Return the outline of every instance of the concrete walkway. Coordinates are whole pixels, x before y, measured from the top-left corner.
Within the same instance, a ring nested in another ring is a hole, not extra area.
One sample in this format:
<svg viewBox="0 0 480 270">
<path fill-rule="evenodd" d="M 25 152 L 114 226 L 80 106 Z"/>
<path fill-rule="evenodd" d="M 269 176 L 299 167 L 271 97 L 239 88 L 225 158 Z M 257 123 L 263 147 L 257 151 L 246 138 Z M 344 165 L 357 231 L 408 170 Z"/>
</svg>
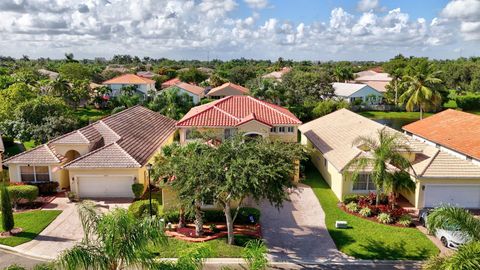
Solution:
<svg viewBox="0 0 480 270">
<path fill-rule="evenodd" d="M 298 189 L 289 195 L 292 202 L 285 202 L 282 209 L 278 210 L 267 202 L 261 204 L 262 213 L 261 218 L 262 232 L 269 248 L 269 253 L 271 261 L 308 262 L 343 261 L 351 259 L 349 257 L 337 250 L 337 249 L 326 228 L 325 221 L 325 215 L 318 200 L 310 187 L 303 184 L 299 184 Z"/>
<path fill-rule="evenodd" d="M 67 198 L 63 197 L 57 197 L 49 204 L 42 209 L 45 210 L 62 210 L 62 213 L 33 240 L 31 241 L 15 247 L 16 251 L 24 254 L 49 259 L 54 259 L 63 251 L 72 247 L 83 238 L 83 229 L 74 203 L 69 202 Z M 110 201 L 95 201 L 98 207 L 103 211 L 107 211 L 116 207 L 128 207 L 129 203 L 128 201 Z"/>
</svg>

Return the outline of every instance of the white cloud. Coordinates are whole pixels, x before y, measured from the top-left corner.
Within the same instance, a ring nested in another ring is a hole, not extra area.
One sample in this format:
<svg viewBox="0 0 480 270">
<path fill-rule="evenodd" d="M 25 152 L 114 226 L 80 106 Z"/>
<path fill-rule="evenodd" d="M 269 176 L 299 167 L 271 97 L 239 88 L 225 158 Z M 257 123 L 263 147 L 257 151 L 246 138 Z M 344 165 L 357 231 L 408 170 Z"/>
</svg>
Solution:
<svg viewBox="0 0 480 270">
<path fill-rule="evenodd" d="M 250 8 L 258 9 L 262 9 L 267 7 L 269 3 L 268 4 L 268 0 L 244 0 Z"/>
<path fill-rule="evenodd" d="M 365 12 L 378 9 L 380 6 L 379 0 L 360 0 L 357 5 L 357 9 L 362 12 Z"/>
<path fill-rule="evenodd" d="M 460 30 L 465 40 L 480 40 L 480 0 L 453 0 L 447 4 L 445 8 L 442 10 L 441 15 L 445 18 L 457 23 L 460 25 Z"/>
</svg>

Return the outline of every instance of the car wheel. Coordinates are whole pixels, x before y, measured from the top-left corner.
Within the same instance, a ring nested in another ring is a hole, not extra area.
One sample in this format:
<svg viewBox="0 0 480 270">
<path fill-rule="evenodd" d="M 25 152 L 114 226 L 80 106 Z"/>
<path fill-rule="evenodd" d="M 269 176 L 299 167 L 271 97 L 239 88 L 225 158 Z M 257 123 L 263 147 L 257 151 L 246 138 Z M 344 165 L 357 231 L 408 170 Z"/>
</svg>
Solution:
<svg viewBox="0 0 480 270">
<path fill-rule="evenodd" d="M 448 242 L 446 238 L 445 237 L 441 237 L 441 239 L 440 240 L 443 245 L 443 246 L 448 247 Z"/>
<path fill-rule="evenodd" d="M 420 218 L 419 221 L 420 224 L 425 227 L 425 222 L 423 218 Z"/>
</svg>

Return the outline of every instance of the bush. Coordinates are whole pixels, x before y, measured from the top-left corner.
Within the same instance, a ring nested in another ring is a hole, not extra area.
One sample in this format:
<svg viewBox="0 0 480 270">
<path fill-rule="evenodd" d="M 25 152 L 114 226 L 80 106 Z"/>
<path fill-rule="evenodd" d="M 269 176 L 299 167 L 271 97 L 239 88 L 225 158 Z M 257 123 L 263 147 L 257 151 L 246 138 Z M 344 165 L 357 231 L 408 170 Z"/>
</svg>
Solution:
<svg viewBox="0 0 480 270">
<path fill-rule="evenodd" d="M 360 208 L 359 214 L 364 217 L 368 217 L 372 215 L 372 211 L 369 207 L 365 207 L 361 209 Z"/>
<path fill-rule="evenodd" d="M 330 99 L 327 100 L 321 101 L 315 106 L 315 107 L 312 111 L 313 116 L 317 118 L 323 116 L 340 109 L 349 107 L 348 103 L 344 101 L 338 101 Z"/>
<path fill-rule="evenodd" d="M 472 110 L 479 109 L 480 107 L 480 94 L 466 94 L 468 95 L 461 96 L 457 96 L 455 100 L 457 104 L 458 107 L 464 110 Z"/>
<path fill-rule="evenodd" d="M 351 202 L 345 206 L 346 209 L 351 212 L 358 212 L 359 210 L 358 204 L 354 202 Z"/>
<path fill-rule="evenodd" d="M 0 185 L 0 211 L 2 214 L 1 218 L 3 231 L 9 231 L 13 229 L 14 227 L 14 219 L 12 209 L 12 207 L 9 196 L 6 186 L 4 184 Z"/>
<path fill-rule="evenodd" d="M 29 203 L 33 202 L 37 198 L 39 194 L 39 190 L 38 187 L 31 185 L 16 185 L 14 186 L 8 186 L 7 189 L 10 197 L 15 204 L 16 204 L 22 199 L 26 199 Z"/>
<path fill-rule="evenodd" d="M 14 139 L 12 137 L 4 136 L 6 137 L 2 137 L 2 138 L 4 145 L 5 148 L 13 146 L 15 143 L 14 144 Z"/>
<path fill-rule="evenodd" d="M 5 270 L 26 270 L 26 268 L 22 266 L 15 264 L 8 266 L 2 269 Z"/>
<path fill-rule="evenodd" d="M 345 195 L 343 199 L 343 203 L 346 204 L 348 204 L 352 202 L 358 203 L 359 200 L 362 196 L 354 194 L 348 194 L 350 195 Z"/>
<path fill-rule="evenodd" d="M 398 219 L 398 223 L 403 226 L 408 227 L 412 222 L 412 217 L 410 215 L 406 214 L 404 215 L 403 215 Z"/>
<path fill-rule="evenodd" d="M 148 216 L 149 216 L 149 200 L 141 200 L 134 202 L 129 206 L 128 210 L 134 217 L 138 218 L 142 218 Z M 152 214 L 156 216 L 163 217 L 163 208 L 156 200 L 152 200 Z"/>
<path fill-rule="evenodd" d="M 111 113 L 112 115 L 122 111 L 126 109 L 126 107 L 124 106 L 117 106 L 119 107 L 115 107 L 112 111 Z"/>
<path fill-rule="evenodd" d="M 37 187 L 40 195 L 46 195 L 55 194 L 59 185 L 59 183 L 57 182 L 52 182 L 25 182 L 29 185 L 32 185 Z"/>
<path fill-rule="evenodd" d="M 377 216 L 377 220 L 382 223 L 387 224 L 392 223 L 393 221 L 393 220 L 390 215 L 391 214 L 385 213 L 381 213 Z"/>
<path fill-rule="evenodd" d="M 144 185 L 140 183 L 135 183 L 133 184 L 132 185 L 132 191 L 136 199 L 139 199 L 143 194 L 144 189 Z"/>
<path fill-rule="evenodd" d="M 268 249 L 265 244 L 262 240 L 252 240 L 247 243 L 245 247 L 242 251 L 242 256 L 246 261 L 248 265 L 248 269 L 255 270 L 263 270 L 268 268 L 268 260 L 267 255 Z"/>
<path fill-rule="evenodd" d="M 164 218 L 164 219 L 166 223 L 170 222 L 173 223 L 177 223 L 179 220 L 179 212 L 177 211 L 166 211 L 168 212 L 164 212 L 162 218 Z"/>
<path fill-rule="evenodd" d="M 210 224 L 209 227 L 210 231 L 214 232 L 212 233 L 217 233 L 221 231 L 217 228 L 216 224 Z"/>
<path fill-rule="evenodd" d="M 56 269 L 53 263 L 40 263 L 42 264 L 38 264 L 34 266 L 33 270 L 52 270 Z"/>
</svg>

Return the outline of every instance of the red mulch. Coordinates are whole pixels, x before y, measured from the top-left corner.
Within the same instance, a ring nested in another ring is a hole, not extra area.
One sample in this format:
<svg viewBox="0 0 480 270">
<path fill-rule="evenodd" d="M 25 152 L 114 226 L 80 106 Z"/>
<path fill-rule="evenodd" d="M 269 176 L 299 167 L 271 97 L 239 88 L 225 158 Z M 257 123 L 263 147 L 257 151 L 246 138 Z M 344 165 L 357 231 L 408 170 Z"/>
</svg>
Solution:
<svg viewBox="0 0 480 270">
<path fill-rule="evenodd" d="M 359 217 L 363 219 L 370 220 L 370 221 L 385 225 L 397 227 L 408 228 L 404 226 L 397 223 L 392 223 L 388 224 L 379 222 L 376 218 L 376 216 L 365 217 L 359 214 L 360 213 L 351 212 L 346 209 L 344 205 L 339 205 L 339 208 L 345 212 L 345 213 Z M 416 227 L 414 223 L 414 220 L 412 220 L 412 222 L 410 226 L 408 227 Z"/>
<path fill-rule="evenodd" d="M 193 242 L 204 242 L 209 241 L 227 236 L 227 230 L 225 224 L 215 224 L 219 232 L 215 233 L 209 229 L 209 225 L 204 225 L 204 236 L 200 237 L 195 236 L 195 227 L 193 224 L 189 224 L 183 228 L 176 228 L 176 225 L 173 230 L 166 230 L 166 236 L 172 237 L 186 241 Z M 245 235 L 254 237 L 261 238 L 261 227 L 258 223 L 258 225 L 234 225 L 234 235 Z"/>
</svg>

